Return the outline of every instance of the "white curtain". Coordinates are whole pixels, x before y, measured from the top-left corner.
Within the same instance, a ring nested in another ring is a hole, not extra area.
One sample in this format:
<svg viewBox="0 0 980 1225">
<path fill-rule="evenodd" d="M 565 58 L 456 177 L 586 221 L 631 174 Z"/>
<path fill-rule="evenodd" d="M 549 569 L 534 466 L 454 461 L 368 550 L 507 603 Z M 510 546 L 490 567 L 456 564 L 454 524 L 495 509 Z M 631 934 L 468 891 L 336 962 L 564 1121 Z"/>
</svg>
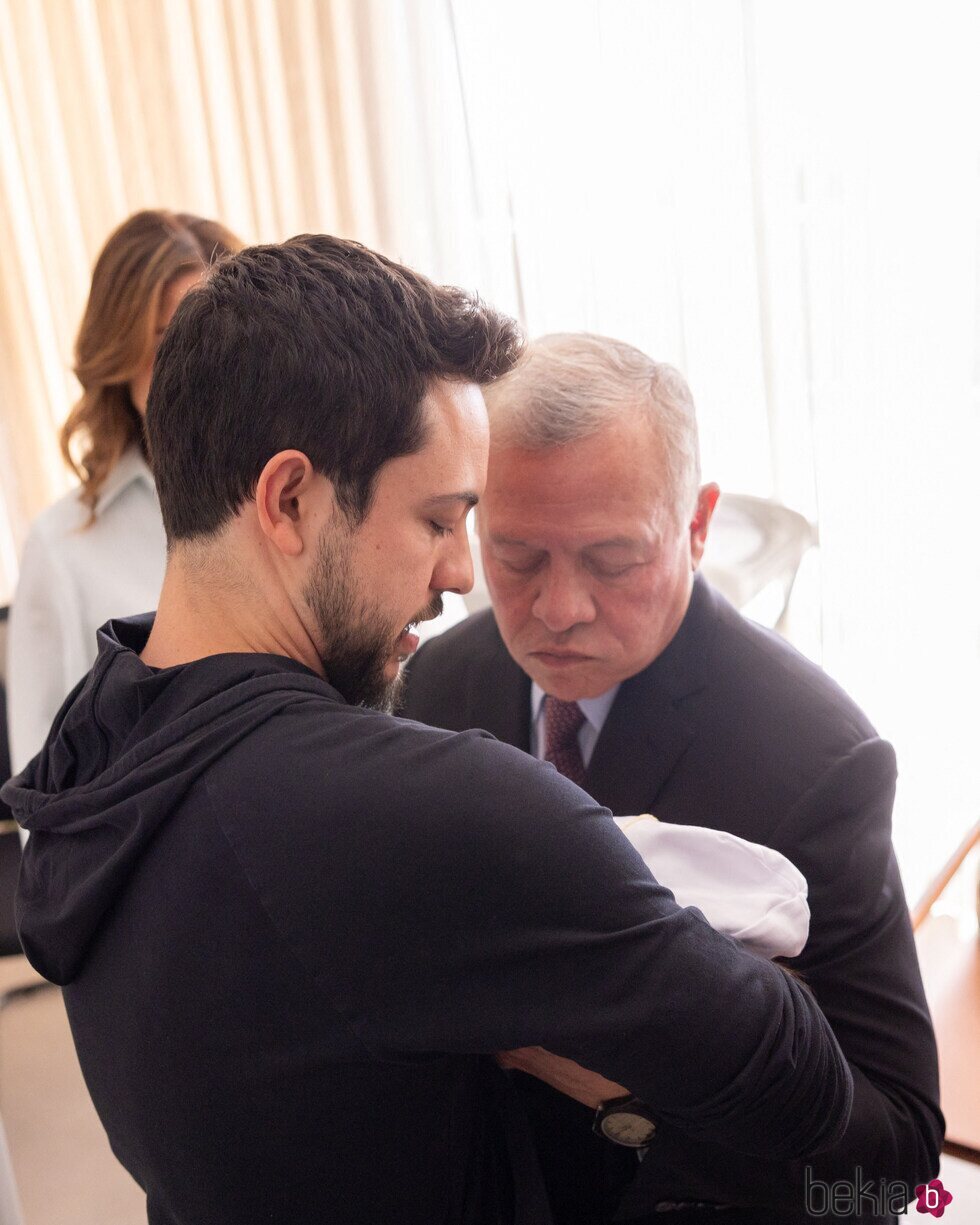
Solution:
<svg viewBox="0 0 980 1225">
<path fill-rule="evenodd" d="M 817 523 L 822 546 L 808 562 L 797 615 L 803 645 L 855 697 L 898 750 L 902 772 L 895 832 L 912 896 L 980 809 L 974 705 L 980 682 L 980 579 L 971 482 L 980 447 L 977 405 L 980 117 L 976 93 L 980 11 L 973 3 L 823 0 L 430 0 L 0 0 L 0 581 L 10 594 L 18 545 L 29 517 L 65 485 L 53 438 L 73 396 L 70 348 L 95 253 L 109 229 L 134 208 L 158 204 L 217 215 L 249 240 L 272 240 L 309 228 L 355 236 L 446 281 L 467 285 L 521 318 L 529 332 L 587 328 L 623 337 L 685 371 L 700 409 L 704 474 L 731 490 L 777 497 Z"/>
<path fill-rule="evenodd" d="M 16 555 L 30 519 L 70 483 L 57 448 L 57 430 L 79 390 L 71 372 L 72 348 L 95 257 L 112 228 L 139 207 L 164 207 L 217 217 L 248 241 L 275 241 L 301 231 L 332 231 L 383 246 L 390 244 L 377 209 L 372 60 L 365 9 L 352 0 L 0 0 L 0 522 L 0 604 L 10 598 L 16 575 Z"/>
<path fill-rule="evenodd" d="M 803 3 L 784 0 L 496 0 L 456 0 L 447 9 L 419 0 L 396 7 L 427 32 L 416 74 L 443 97 L 422 153 L 429 189 L 452 218 L 453 243 L 406 249 L 446 279 L 472 284 L 521 316 L 531 334 L 560 329 L 591 329 L 625 338 L 686 372 L 699 407 L 704 472 L 730 490 L 776 497 L 816 522 L 822 547 L 805 565 L 797 618 L 803 645 L 850 692 L 899 751 L 900 777 L 895 833 L 909 894 L 916 896 L 980 810 L 975 707 L 980 684 L 980 569 L 972 486 L 980 450 L 978 398 L 980 108 L 977 104 L 980 10 L 973 3 Z M 457 54 L 446 66 L 446 25 Z"/>
</svg>

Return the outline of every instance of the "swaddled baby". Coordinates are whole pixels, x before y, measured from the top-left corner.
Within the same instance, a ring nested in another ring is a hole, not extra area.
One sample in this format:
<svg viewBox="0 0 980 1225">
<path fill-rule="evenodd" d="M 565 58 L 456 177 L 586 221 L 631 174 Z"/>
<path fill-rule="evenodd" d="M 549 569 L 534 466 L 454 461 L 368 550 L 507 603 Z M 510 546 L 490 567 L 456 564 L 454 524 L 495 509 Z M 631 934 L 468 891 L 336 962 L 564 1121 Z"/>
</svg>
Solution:
<svg viewBox="0 0 980 1225">
<path fill-rule="evenodd" d="M 719 830 L 662 823 L 648 813 L 637 817 L 615 818 L 616 823 L 644 860 L 657 880 L 672 891 L 679 906 L 696 906 L 715 930 L 733 937 L 754 951 L 768 958 L 797 956 L 806 944 L 809 925 L 806 880 L 796 867 L 779 852 Z"/>
</svg>

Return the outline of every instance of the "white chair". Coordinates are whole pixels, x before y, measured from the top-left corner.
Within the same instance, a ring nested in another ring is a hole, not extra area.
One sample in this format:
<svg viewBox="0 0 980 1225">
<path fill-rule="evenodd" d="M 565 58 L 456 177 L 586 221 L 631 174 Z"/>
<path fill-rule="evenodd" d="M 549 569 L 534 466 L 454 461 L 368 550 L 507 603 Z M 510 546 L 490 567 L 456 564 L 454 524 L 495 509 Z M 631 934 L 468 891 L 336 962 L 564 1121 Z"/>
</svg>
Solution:
<svg viewBox="0 0 980 1225">
<path fill-rule="evenodd" d="M 817 543 L 817 529 L 803 515 L 773 500 L 746 495 L 725 493 L 720 498 L 713 518 L 701 567 L 709 581 L 725 595 L 736 608 L 744 611 L 768 589 L 774 590 L 772 628 L 781 629 L 799 566 L 806 552 Z"/>
<path fill-rule="evenodd" d="M 20 846 L 15 825 L 6 814 L 10 811 L 3 809 L 0 819 L 0 838 L 0 956 L 21 954 L 13 922 L 13 895 L 20 855 Z M 0 1117 L 0 1225 L 22 1225 L 23 1219 L 2 1121 Z M 6 740 L 7 733 L 3 687 L 5 652 L 4 636 L 7 608 L 0 608 L 0 782 L 7 780 L 9 762 Z M 0 1013 L 8 1002 L 31 989 L 16 987 L 0 996 Z"/>
</svg>

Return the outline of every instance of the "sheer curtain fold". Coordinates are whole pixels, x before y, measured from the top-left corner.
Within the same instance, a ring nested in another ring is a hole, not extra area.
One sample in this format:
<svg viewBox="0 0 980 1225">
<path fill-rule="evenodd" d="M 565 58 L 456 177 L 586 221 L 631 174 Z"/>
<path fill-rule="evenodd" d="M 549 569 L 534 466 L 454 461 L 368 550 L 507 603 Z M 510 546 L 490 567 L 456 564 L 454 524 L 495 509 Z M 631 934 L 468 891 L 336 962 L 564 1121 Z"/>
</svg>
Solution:
<svg viewBox="0 0 980 1225">
<path fill-rule="evenodd" d="M 369 33 L 358 0 L 7 0 L 0 0 L 0 319 L 3 341 L 0 351 L 0 603 L 10 599 L 16 580 L 16 557 L 32 517 L 71 484 L 58 453 L 57 430 L 79 390 L 71 372 L 73 342 L 96 254 L 114 226 L 140 207 L 166 207 L 218 217 L 249 241 L 274 241 L 302 231 L 335 232 L 385 246 L 386 236 L 378 222 L 378 167 L 367 169 L 381 119 L 368 119 L 373 103 L 363 71 Z"/>
<path fill-rule="evenodd" d="M 980 138 L 975 79 L 980 9 L 954 0 L 927 15 L 910 3 L 787 5 L 778 0 L 686 4 L 681 0 L 501 0 L 492 7 L 454 0 L 448 6 L 458 54 L 458 81 L 443 80 L 449 124 L 462 102 L 469 164 L 432 162 L 432 195 L 446 202 L 463 173 L 473 186 L 473 210 L 458 205 L 456 229 L 474 232 L 478 283 L 503 306 L 519 312 L 529 332 L 590 329 L 622 337 L 683 369 L 699 407 L 704 473 L 726 489 L 777 497 L 816 521 L 822 542 L 809 593 L 818 627 L 810 649 L 896 744 L 901 767 L 894 831 L 911 897 L 972 821 L 980 798 L 972 712 L 980 678 L 980 556 L 973 542 L 972 470 L 980 450 L 978 401 Z M 441 79 L 431 43 L 420 51 L 425 79 Z M 444 247 L 446 279 L 458 279 L 467 267 Z M 415 17 L 433 31 L 432 9 L 416 3 Z"/>
</svg>

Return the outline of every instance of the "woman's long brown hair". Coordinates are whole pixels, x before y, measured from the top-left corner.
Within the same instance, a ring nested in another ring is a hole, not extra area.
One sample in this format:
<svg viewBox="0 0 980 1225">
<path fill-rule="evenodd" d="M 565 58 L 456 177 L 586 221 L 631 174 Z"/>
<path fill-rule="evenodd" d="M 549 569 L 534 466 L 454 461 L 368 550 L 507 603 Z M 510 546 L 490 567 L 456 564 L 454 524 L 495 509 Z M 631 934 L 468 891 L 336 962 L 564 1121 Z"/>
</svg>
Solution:
<svg viewBox="0 0 980 1225">
<path fill-rule="evenodd" d="M 74 370 L 84 392 L 69 414 L 60 433 L 61 454 L 82 482 L 80 498 L 89 507 L 93 523 L 99 496 L 106 479 L 128 446 L 135 442 L 145 449 L 142 419 L 131 398 L 128 386 L 154 345 L 160 299 L 175 278 L 196 268 L 206 269 L 215 259 L 240 250 L 243 244 L 220 223 L 189 214 L 145 209 L 123 222 L 108 239 L 95 264 L 90 291 L 76 341 Z"/>
</svg>

